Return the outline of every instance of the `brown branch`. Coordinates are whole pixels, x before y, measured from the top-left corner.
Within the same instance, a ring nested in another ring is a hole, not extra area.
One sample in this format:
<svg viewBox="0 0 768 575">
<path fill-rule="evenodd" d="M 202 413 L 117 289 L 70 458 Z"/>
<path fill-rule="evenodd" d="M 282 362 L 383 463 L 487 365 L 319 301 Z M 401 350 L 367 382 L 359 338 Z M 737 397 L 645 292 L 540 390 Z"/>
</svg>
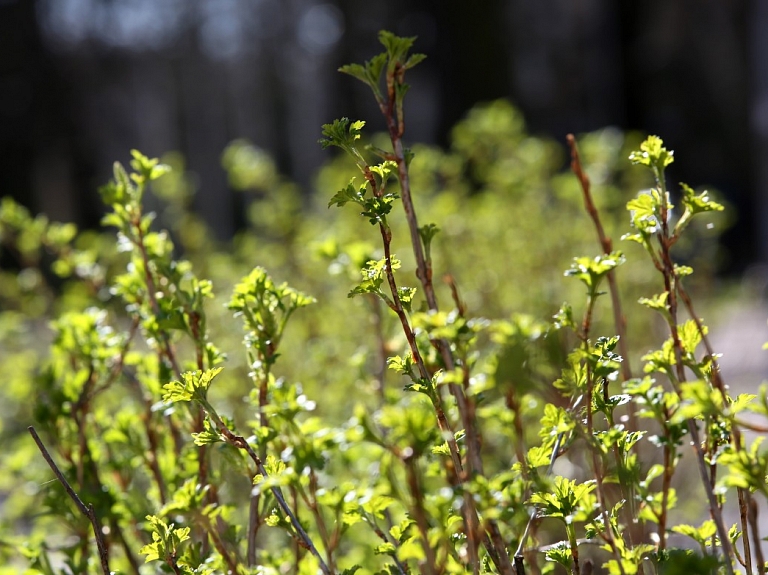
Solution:
<svg viewBox="0 0 768 575">
<path fill-rule="evenodd" d="M 758 518 L 758 508 L 757 503 L 751 496 L 749 499 L 749 509 L 748 518 L 750 527 L 752 532 L 752 536 L 755 543 L 755 553 L 757 561 L 758 575 L 764 575 L 766 571 L 765 561 L 760 543 L 762 539 L 760 538 Z M 743 537 L 747 537 L 747 532 L 743 533 Z"/>
<path fill-rule="evenodd" d="M 417 344 L 415 335 L 411 327 L 402 304 L 391 264 L 391 230 L 382 223 L 380 227 L 384 250 L 385 260 L 385 271 L 392 298 L 392 307 L 399 319 L 414 361 L 418 369 L 420 377 L 428 383 L 431 379 L 430 374 L 423 359 Z M 450 453 L 456 474 L 461 480 L 463 468 L 459 451 L 453 431 L 445 413 L 439 392 L 435 390 L 431 395 L 436 413 L 438 425 L 448 444 Z"/>
<path fill-rule="evenodd" d="M 594 225 L 602 248 L 605 254 L 609 254 L 613 251 L 612 240 L 606 235 L 598 212 L 592 198 L 590 181 L 583 169 L 574 134 L 568 134 L 566 138 L 571 154 L 571 169 L 581 185 L 585 207 Z M 614 271 L 610 270 L 607 275 L 611 297 L 615 328 L 620 338 L 618 344 L 623 360 L 621 364 L 623 377 L 625 381 L 632 378 L 632 373 L 629 361 L 629 349 L 626 334 L 626 318 L 623 314 L 620 297 Z M 630 410 L 630 416 L 636 429 L 634 410 Z"/>
<path fill-rule="evenodd" d="M 426 565 L 426 573 L 434 575 L 438 573 L 436 561 L 435 553 L 431 546 L 429 539 L 429 527 L 426 512 L 423 505 L 423 494 L 418 477 L 418 473 L 413 455 L 403 459 L 406 465 L 408 484 L 413 500 L 413 507 L 412 511 L 421 535 L 422 545 L 425 553 Z"/>
<path fill-rule="evenodd" d="M 133 571 L 136 575 L 140 575 L 140 565 L 122 531 L 119 526 L 118 522 L 114 517 L 110 517 L 110 527 L 115 536 L 119 541 L 125 555 Z"/>
<path fill-rule="evenodd" d="M 408 169 L 402 140 L 404 125 L 402 107 L 395 111 L 395 82 L 402 83 L 404 70 L 403 66 L 396 66 L 392 73 L 387 74 L 388 99 L 386 103 L 380 101 L 380 107 L 386 119 L 398 172 L 402 202 L 409 229 L 414 256 L 417 267 L 417 276 L 423 287 L 429 310 L 438 311 L 438 304 L 432 280 L 432 270 L 431 263 L 425 256 L 424 250 L 412 197 Z M 470 400 L 459 385 L 452 383 L 447 387 L 455 399 L 463 427 L 465 431 L 469 467 L 469 471 L 484 475 L 480 449 L 480 438 L 473 416 L 474 410 L 469 406 Z M 495 520 L 488 520 L 488 529 L 496 551 L 490 555 L 499 560 L 495 562 L 503 575 L 510 575 L 514 572 L 508 552 L 502 538 L 498 524 Z M 448 341 L 440 338 L 436 343 L 446 369 L 452 371 L 455 365 Z"/>
<path fill-rule="evenodd" d="M 246 558 L 248 566 L 254 566 L 256 563 L 256 537 L 261 523 L 258 511 L 258 507 L 260 498 L 260 494 L 251 495 L 249 507 L 249 513 L 247 539 L 247 554 Z"/>
<path fill-rule="evenodd" d="M 744 560 L 743 564 L 747 571 L 747 575 L 753 575 L 752 565 L 751 548 L 749 538 L 749 522 L 751 507 L 750 509 L 751 498 L 748 490 L 737 489 L 742 531 L 743 534 L 742 539 L 744 554 Z M 759 539 L 755 538 L 756 544 L 760 546 Z"/>
<path fill-rule="evenodd" d="M 591 183 L 583 167 L 574 134 L 568 134 L 566 138 L 571 154 L 571 169 L 581 186 L 585 208 L 593 223 L 601 246 L 605 254 L 610 254 L 613 250 L 612 239 L 605 233 L 599 213 L 594 203 L 591 192 Z M 625 382 L 633 378 L 629 357 L 629 346 L 627 337 L 626 318 L 622 310 L 621 300 L 617 283 L 615 270 L 610 270 L 607 275 L 612 305 L 613 316 L 616 333 L 619 337 L 619 351 L 623 359 L 621 363 L 622 376 Z M 628 492 L 629 487 L 622 485 L 621 488 L 625 498 L 629 503 L 627 512 L 632 520 L 628 523 L 634 526 L 634 498 L 632 493 Z M 637 420 L 635 405 L 631 402 L 628 406 L 629 425 L 630 429 L 635 430 L 639 428 Z M 633 538 L 633 529 L 629 529 L 630 542 Z M 641 565 L 640 570 L 642 575 L 643 570 Z"/>
<path fill-rule="evenodd" d="M 382 303 L 380 299 L 374 295 L 371 295 L 370 300 L 373 313 L 373 318 L 374 322 L 373 329 L 375 333 L 377 344 L 374 375 L 378 389 L 377 389 L 381 402 L 384 402 L 386 395 L 385 385 L 387 365 L 387 343 L 385 339 L 383 323 Z"/>
<path fill-rule="evenodd" d="M 384 224 L 380 224 L 380 228 L 384 247 L 387 278 L 393 302 L 392 308 L 399 318 L 413 357 L 422 378 L 429 381 L 430 376 L 417 345 L 416 340 L 398 294 L 396 281 L 391 265 L 391 231 Z M 466 479 L 466 474 L 463 470 L 460 454 L 453 432 L 444 411 L 439 390 L 435 390 L 432 395 L 439 428 L 447 441 L 456 477 L 462 484 Z M 503 575 L 512 575 L 514 571 L 499 528 L 496 520 L 488 520 L 488 536 L 483 539 L 492 560 Z M 479 519 L 472 497 L 465 497 L 464 519 L 467 530 L 471 530 L 473 525 L 478 525 Z M 456 384 L 451 384 L 460 389 Z"/>
<path fill-rule="evenodd" d="M 400 547 L 400 542 L 395 539 L 383 531 L 376 523 L 373 516 L 366 521 L 374 532 L 383 542 L 391 544 L 395 548 Z M 392 552 L 391 556 L 400 574 L 401 575 L 407 575 L 407 569 L 397 557 L 396 552 Z"/>
<path fill-rule="evenodd" d="M 681 279 L 677 278 L 676 284 L 680 296 L 690 316 L 694 321 L 711 363 L 711 383 L 720 393 L 724 405 L 728 405 L 728 396 L 716 355 L 707 335 L 705 327 L 696 313 L 692 300 L 682 284 Z M 734 420 L 731 425 L 732 443 L 737 452 L 743 449 L 741 427 L 764 433 L 768 430 L 745 422 Z M 749 520 L 750 504 L 752 500 L 750 493 L 742 488 L 737 488 L 739 503 L 739 512 L 742 525 L 742 530 L 746 535 Z M 745 556 L 744 560 L 748 575 L 752 575 L 752 559 L 749 538 L 745 535 L 742 541 Z M 761 555 L 759 540 L 756 540 L 756 555 Z M 758 569 L 764 569 L 764 565 L 758 559 Z"/>
<path fill-rule="evenodd" d="M 514 562 L 515 570 L 517 575 L 526 575 L 524 560 L 523 554 L 515 554 L 514 558 Z"/>
<path fill-rule="evenodd" d="M 657 516 L 658 522 L 659 550 L 666 550 L 667 534 L 666 528 L 667 522 L 667 517 L 669 502 L 669 497 L 674 469 L 672 465 L 671 458 L 672 454 L 669 445 L 665 443 L 663 450 L 663 456 L 664 468 L 662 480 L 662 498 L 660 515 Z"/>
<path fill-rule="evenodd" d="M 326 559 L 331 570 L 336 570 L 333 554 L 338 543 L 338 537 L 336 532 L 333 537 L 329 535 L 329 530 L 317 501 L 318 482 L 316 473 L 310 468 L 309 477 L 309 489 L 311 494 L 311 498 L 305 495 L 302 490 L 301 495 L 314 517 L 322 541 L 326 549 Z"/>
<path fill-rule="evenodd" d="M 110 575 L 111 571 L 109 567 L 107 546 L 105 541 L 104 536 L 93 508 L 92 504 L 85 505 L 66 479 L 53 460 L 33 426 L 29 426 L 28 429 L 41 453 L 63 487 L 78 509 L 91 523 L 95 537 L 102 569 L 104 575 Z"/>
<path fill-rule="evenodd" d="M 276 486 L 269 488 L 281 509 L 289 519 L 297 535 L 297 541 L 314 555 L 318 562 L 321 570 L 326 575 L 331 575 L 331 571 L 323 559 L 310 537 L 301 525 L 296 515 L 290 507 L 279 487 Z M 229 429 L 210 404 L 203 400 L 202 405 L 207 413 L 227 442 L 237 448 L 244 450 L 254 463 L 259 474 L 265 477 L 269 475 L 264 467 L 261 459 L 244 437 L 237 435 Z"/>
<path fill-rule="evenodd" d="M 668 195 L 662 175 L 657 178 L 661 199 L 661 234 L 658 238 L 660 247 L 660 252 L 665 288 L 668 293 L 667 307 L 670 315 L 669 324 L 672 339 L 675 358 L 675 368 L 678 385 L 686 381 L 685 368 L 682 361 L 683 355 L 683 348 L 677 328 L 677 297 L 680 286 L 674 268 L 670 252 L 667 200 Z M 701 442 L 696 421 L 688 418 L 687 423 L 698 468 L 709 506 L 711 516 L 716 525 L 717 533 L 720 539 L 724 555 L 728 559 L 725 564 L 728 575 L 734 575 L 733 567 L 730 561 L 732 553 L 728 532 L 725 528 L 720 507 L 710 483 L 711 479 L 701 447 Z M 679 393 L 679 387 L 674 390 Z"/>
<path fill-rule="evenodd" d="M 746 421 L 739 419 L 735 419 L 734 423 L 740 427 L 754 432 L 763 433 L 768 433 L 768 426 L 763 426 Z"/>
<path fill-rule="evenodd" d="M 226 545 L 219 533 L 217 528 L 204 513 L 199 513 L 195 515 L 204 530 L 209 534 L 214 546 L 219 554 L 227 564 L 230 572 L 234 574 L 238 572 L 239 561 L 236 548 L 232 553 L 228 552 Z"/>
</svg>

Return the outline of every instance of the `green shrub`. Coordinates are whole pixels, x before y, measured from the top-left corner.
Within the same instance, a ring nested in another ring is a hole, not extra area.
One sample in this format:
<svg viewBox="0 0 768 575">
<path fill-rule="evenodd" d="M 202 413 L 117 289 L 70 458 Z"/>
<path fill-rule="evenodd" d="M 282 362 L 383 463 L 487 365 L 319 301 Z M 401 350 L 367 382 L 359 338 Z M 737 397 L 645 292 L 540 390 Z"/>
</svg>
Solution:
<svg viewBox="0 0 768 575">
<path fill-rule="evenodd" d="M 689 294 L 693 266 L 705 283 L 714 271 L 715 244 L 699 219 L 725 226 L 720 204 L 682 184 L 674 214 L 663 171 L 674 157 L 656 136 L 641 140 L 609 129 L 593 134 L 569 142 L 572 173 L 559 170 L 565 156 L 558 144 L 526 134 L 520 114 L 501 100 L 476 108 L 454 128 L 451 149 L 404 145 L 404 74 L 424 57 L 409 53 L 413 40 L 381 32 L 384 52 L 365 63 L 340 69 L 369 85 L 387 123 L 389 133 L 365 139 L 364 122 L 341 119 L 323 126 L 322 146 L 342 149 L 318 174 L 318 196 L 305 203 L 297 187 L 280 175 L 267 154 L 244 141 L 233 142 L 222 157 L 233 187 L 247 192 L 251 227 L 228 245 L 216 245 L 200 219 L 188 211 L 194 187 L 178 154 L 159 162 L 134 151 L 129 172 L 116 163 L 113 180 L 100 191 L 108 210 L 103 224 L 117 230 L 117 240 L 34 217 L 8 199 L 0 207 L 0 241 L 13 268 L 2 272 L 2 421 L 3 571 L 35 573 L 508 573 L 589 572 L 595 564 L 610 574 L 694 572 L 731 573 L 741 565 L 764 573 L 755 501 L 766 494 L 767 458 L 758 441 L 745 441 L 746 412 L 768 415 L 766 394 L 729 396 L 704 327 Z M 692 462 L 711 520 L 672 515 L 682 502 L 672 481 L 683 458 Z M 742 522 L 725 526 L 721 510 L 735 498 Z M 164 202 L 157 215 L 144 209 L 149 188 Z M 688 538 L 691 549 L 671 545 L 672 533 Z M 623 252 L 611 240 L 624 232 Z"/>
</svg>

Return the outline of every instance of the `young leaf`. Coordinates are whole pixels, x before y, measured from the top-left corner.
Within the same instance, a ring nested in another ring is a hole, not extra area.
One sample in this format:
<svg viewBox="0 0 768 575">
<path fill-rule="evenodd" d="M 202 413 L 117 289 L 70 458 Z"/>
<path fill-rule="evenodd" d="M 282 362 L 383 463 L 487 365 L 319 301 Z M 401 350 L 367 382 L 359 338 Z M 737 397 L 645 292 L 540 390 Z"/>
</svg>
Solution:
<svg viewBox="0 0 768 575">
<path fill-rule="evenodd" d="M 364 197 L 367 188 L 367 184 L 365 184 L 359 188 L 354 185 L 355 179 L 353 178 L 347 186 L 336 193 L 331 199 L 328 205 L 329 208 L 334 205 L 340 207 L 351 201 L 364 206 L 365 199 Z"/>
<path fill-rule="evenodd" d="M 635 164 L 658 168 L 662 170 L 674 161 L 674 152 L 665 148 L 662 139 L 657 136 L 650 135 L 640 146 L 640 150 L 632 152 L 629 157 L 630 161 Z"/>
<path fill-rule="evenodd" d="M 565 271 L 565 276 L 575 277 L 583 282 L 591 295 L 597 295 L 597 289 L 604 277 L 612 270 L 625 262 L 625 258 L 621 252 L 611 252 L 613 253 L 600 255 L 593 258 L 583 257 L 574 258 L 574 261 L 569 269 Z"/>
<path fill-rule="evenodd" d="M 164 401 L 175 402 L 182 402 L 191 401 L 196 398 L 205 398 L 208 389 L 213 380 L 223 369 L 222 367 L 215 368 L 203 371 L 190 371 L 182 373 L 182 381 L 172 381 L 162 387 L 165 391 L 163 398 Z"/>
</svg>

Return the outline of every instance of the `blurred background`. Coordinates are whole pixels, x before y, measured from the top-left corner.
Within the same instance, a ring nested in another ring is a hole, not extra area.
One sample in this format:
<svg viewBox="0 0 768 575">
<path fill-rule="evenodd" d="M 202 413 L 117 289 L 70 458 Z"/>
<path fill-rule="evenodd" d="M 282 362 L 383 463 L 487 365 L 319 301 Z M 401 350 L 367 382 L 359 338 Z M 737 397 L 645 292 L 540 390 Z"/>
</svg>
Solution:
<svg viewBox="0 0 768 575">
<path fill-rule="evenodd" d="M 445 145 L 451 128 L 475 103 L 506 97 L 521 109 L 531 132 L 563 142 L 567 132 L 580 133 L 611 125 L 660 135 L 678 154 L 670 179 L 716 187 L 737 211 L 737 223 L 725 233 L 726 256 L 722 272 L 737 276 L 757 262 L 768 262 L 768 45 L 768 3 L 763 0 L 647 0 L 639 3 L 610 0 L 443 0 L 335 0 L 0 0 L 0 196 L 10 195 L 37 212 L 85 226 L 96 226 L 102 209 L 95 190 L 108 179 L 114 159 L 125 162 L 132 147 L 154 156 L 174 149 L 184 155 L 199 190 L 193 202 L 221 240 L 245 225 L 240 196 L 231 192 L 220 159 L 223 148 L 235 138 L 246 138 L 273 155 L 281 172 L 309 190 L 317 167 L 328 157 L 317 144 L 322 124 L 342 115 L 365 119 L 375 128 L 383 127 L 366 86 L 336 72 L 339 65 L 367 59 L 379 51 L 376 34 L 381 28 L 419 37 L 415 48 L 429 58 L 410 74 L 408 140 Z"/>
</svg>

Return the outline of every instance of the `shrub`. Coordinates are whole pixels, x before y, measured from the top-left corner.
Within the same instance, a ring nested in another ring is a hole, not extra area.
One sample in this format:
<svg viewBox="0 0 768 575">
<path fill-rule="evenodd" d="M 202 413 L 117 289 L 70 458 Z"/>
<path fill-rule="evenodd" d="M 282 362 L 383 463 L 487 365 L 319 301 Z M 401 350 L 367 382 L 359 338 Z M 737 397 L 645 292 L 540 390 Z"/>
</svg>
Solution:
<svg viewBox="0 0 768 575">
<path fill-rule="evenodd" d="M 109 210 L 103 224 L 117 230 L 117 242 L 30 215 L 7 199 L 0 210 L 1 242 L 12 250 L 17 272 L 4 272 L 8 309 L 0 317 L 5 373 L 4 525 L 8 573 L 19 571 L 18 552 L 28 560 L 28 573 L 430 573 L 588 573 L 596 564 L 613 574 L 764 570 L 756 500 L 765 494 L 766 456 L 743 430 L 764 431 L 744 413 L 768 414 L 767 394 L 730 396 L 687 285 L 694 263 L 706 278 L 713 260 L 695 220 L 717 216 L 723 205 L 682 184 L 675 215 L 664 173 L 674 157 L 658 137 L 648 137 L 628 157 L 648 170 L 652 186 L 625 203 L 621 190 L 646 188 L 644 177 L 619 165 L 629 140 L 611 130 L 582 138 L 583 163 L 574 138 L 568 138 L 572 174 L 560 173 L 557 145 L 525 134 L 520 116 L 504 101 L 478 108 L 456 127 L 449 152 L 423 146 L 405 149 L 404 75 L 424 57 L 409 53 L 414 39 L 380 33 L 384 51 L 365 63 L 340 69 L 370 86 L 389 130 L 364 144 L 364 122 L 343 118 L 323 126 L 322 146 L 343 150 L 318 175 L 319 187 L 339 190 L 323 202 L 342 211 L 302 207 L 297 188 L 279 175 L 267 155 L 242 140 L 231 145 L 222 156 L 234 187 L 253 192 L 249 212 L 255 228 L 219 250 L 187 207 L 194 188 L 177 155 L 165 164 L 134 151 L 129 173 L 119 163 L 101 195 Z M 672 481 L 683 457 L 692 461 L 712 518 L 696 525 L 672 519 L 679 498 Z M 170 231 L 159 231 L 144 201 L 150 186 L 167 204 L 161 216 Z M 626 254 L 612 245 L 625 217 L 624 202 L 631 217 Z M 37 353 L 47 315 L 52 314 L 50 351 L 41 362 Z M 721 510 L 736 497 L 741 523 L 726 526 Z M 659 314 L 655 325 L 648 314 L 623 311 L 628 297 Z M 644 353 L 641 378 L 629 341 Z M 276 281 L 266 269 L 279 268 L 292 284 Z M 687 537 L 690 549 L 670 543 L 672 533 Z M 561 284 L 562 270 L 577 282 Z M 22 433 L 27 421 L 35 444 Z"/>
</svg>

